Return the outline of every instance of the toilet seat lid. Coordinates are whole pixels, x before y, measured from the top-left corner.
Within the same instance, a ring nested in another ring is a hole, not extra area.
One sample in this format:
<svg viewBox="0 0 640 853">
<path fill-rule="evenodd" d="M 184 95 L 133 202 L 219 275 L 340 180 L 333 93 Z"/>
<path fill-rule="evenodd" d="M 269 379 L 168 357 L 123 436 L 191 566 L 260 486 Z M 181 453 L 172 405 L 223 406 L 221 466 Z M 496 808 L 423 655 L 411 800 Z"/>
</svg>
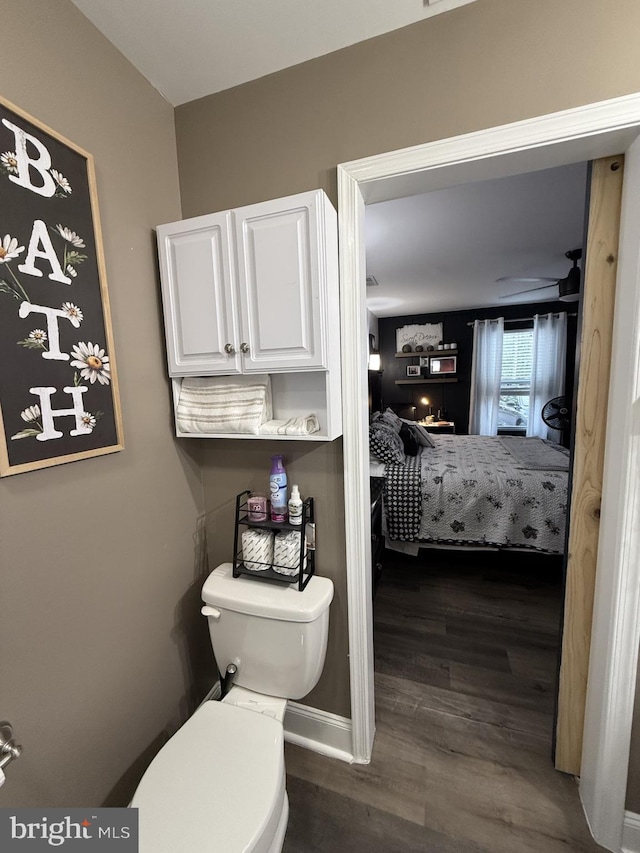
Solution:
<svg viewBox="0 0 640 853">
<path fill-rule="evenodd" d="M 250 851 L 260 847 L 259 840 L 277 822 L 285 795 L 283 726 L 271 717 L 215 701 L 206 701 L 159 752 L 145 773 L 130 805 L 139 809 L 140 853 L 175 853 L 179 851 Z"/>
</svg>

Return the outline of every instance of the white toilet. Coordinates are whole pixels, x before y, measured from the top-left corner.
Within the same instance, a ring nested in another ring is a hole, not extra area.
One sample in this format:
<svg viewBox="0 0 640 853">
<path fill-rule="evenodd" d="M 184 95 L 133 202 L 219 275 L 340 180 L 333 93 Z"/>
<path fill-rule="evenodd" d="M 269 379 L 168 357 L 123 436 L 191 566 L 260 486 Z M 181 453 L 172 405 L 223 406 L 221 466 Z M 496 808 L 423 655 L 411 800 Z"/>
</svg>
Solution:
<svg viewBox="0 0 640 853">
<path fill-rule="evenodd" d="M 231 663 L 238 667 L 231 689 L 221 702 L 206 701 L 159 752 L 144 775 L 130 805 L 139 809 L 140 853 L 281 853 L 288 819 L 288 801 L 285 788 L 283 719 L 288 699 L 302 699 L 317 683 L 324 664 L 328 631 L 329 608 L 334 592 L 330 579 L 313 576 L 301 593 L 295 585 L 260 582 L 246 577 L 234 578 L 230 562 L 211 572 L 201 593 L 218 668 L 223 674 Z"/>
</svg>

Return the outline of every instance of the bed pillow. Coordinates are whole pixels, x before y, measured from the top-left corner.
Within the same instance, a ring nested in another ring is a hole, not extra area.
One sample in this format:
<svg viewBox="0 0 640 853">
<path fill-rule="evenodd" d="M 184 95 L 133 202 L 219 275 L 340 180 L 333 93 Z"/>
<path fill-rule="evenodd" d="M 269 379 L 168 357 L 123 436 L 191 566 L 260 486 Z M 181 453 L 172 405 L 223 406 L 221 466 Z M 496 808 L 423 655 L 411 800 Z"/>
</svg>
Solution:
<svg viewBox="0 0 640 853">
<path fill-rule="evenodd" d="M 435 442 L 430 434 L 423 426 L 412 421 L 404 421 L 404 424 L 408 426 L 415 438 L 419 446 L 424 447 L 435 447 Z"/>
<path fill-rule="evenodd" d="M 410 426 L 403 422 L 399 434 L 402 441 L 404 449 L 404 453 L 408 456 L 414 457 L 417 456 L 420 446 L 414 433 Z"/>
<path fill-rule="evenodd" d="M 377 415 L 377 421 L 384 423 L 393 428 L 395 432 L 399 434 L 403 423 L 401 419 L 392 409 L 388 408 L 382 413 Z"/>
<path fill-rule="evenodd" d="M 369 438 L 370 452 L 381 461 L 387 463 L 401 463 L 405 461 L 405 456 L 403 443 L 398 432 L 392 427 L 381 419 L 371 424 L 369 432 Z"/>
</svg>

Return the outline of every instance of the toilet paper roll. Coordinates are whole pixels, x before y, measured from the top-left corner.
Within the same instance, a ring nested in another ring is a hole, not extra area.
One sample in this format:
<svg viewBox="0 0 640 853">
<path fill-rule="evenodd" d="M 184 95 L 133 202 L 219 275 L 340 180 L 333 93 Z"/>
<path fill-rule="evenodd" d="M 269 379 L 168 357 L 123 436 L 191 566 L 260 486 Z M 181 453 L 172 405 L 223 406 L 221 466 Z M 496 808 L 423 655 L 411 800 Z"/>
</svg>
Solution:
<svg viewBox="0 0 640 853">
<path fill-rule="evenodd" d="M 273 561 L 274 545 L 274 537 L 272 531 L 252 528 L 242 532 L 242 548 L 243 560 L 245 568 L 251 571 L 264 571 L 271 569 Z"/>
<path fill-rule="evenodd" d="M 300 567 L 300 558 L 301 534 L 295 531 L 282 531 L 276 534 L 274 543 L 273 564 L 274 571 L 284 575 L 292 576 L 297 575 Z"/>
</svg>

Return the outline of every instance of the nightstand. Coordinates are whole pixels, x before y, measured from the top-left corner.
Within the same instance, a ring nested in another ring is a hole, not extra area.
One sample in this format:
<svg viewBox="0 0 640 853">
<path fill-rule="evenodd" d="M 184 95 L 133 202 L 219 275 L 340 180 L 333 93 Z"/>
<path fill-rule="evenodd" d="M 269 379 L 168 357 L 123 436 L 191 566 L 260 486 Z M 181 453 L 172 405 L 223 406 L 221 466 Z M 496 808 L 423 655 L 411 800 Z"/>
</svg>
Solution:
<svg viewBox="0 0 640 853">
<path fill-rule="evenodd" d="M 446 422 L 442 421 L 423 425 L 427 431 L 431 433 L 448 434 L 455 434 L 455 422 L 448 421 Z"/>
</svg>

